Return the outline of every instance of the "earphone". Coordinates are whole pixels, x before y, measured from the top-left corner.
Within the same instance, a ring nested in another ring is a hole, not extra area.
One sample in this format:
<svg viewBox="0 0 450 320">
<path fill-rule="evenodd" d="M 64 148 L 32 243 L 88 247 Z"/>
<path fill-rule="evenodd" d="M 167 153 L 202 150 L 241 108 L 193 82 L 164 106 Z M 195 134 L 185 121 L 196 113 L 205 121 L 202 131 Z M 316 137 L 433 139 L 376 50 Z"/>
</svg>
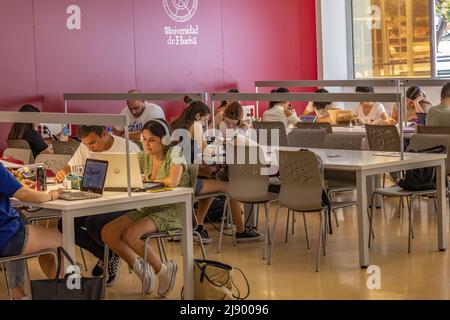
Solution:
<svg viewBox="0 0 450 320">
<path fill-rule="evenodd" d="M 164 122 L 158 119 L 153 119 L 149 121 L 154 121 L 160 123 L 163 127 L 165 131 L 165 134 L 162 138 L 161 136 L 161 141 L 163 145 L 170 145 L 171 141 L 171 138 L 170 131 L 167 126 Z"/>
</svg>

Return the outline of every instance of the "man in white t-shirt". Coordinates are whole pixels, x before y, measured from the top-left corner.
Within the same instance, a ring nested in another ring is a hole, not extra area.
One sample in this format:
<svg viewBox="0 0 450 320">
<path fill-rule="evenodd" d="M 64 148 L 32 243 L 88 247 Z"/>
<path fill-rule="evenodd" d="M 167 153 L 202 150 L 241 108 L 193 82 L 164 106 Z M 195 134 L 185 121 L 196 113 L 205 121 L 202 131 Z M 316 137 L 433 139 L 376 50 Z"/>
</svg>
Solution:
<svg viewBox="0 0 450 320">
<path fill-rule="evenodd" d="M 381 124 L 385 125 L 388 124 L 392 124 L 389 118 L 385 108 L 382 103 L 376 102 L 361 102 L 358 107 L 356 112 L 357 120 L 360 124 Z M 357 93 L 374 93 L 373 87 L 357 87 L 355 91 Z"/>
<path fill-rule="evenodd" d="M 286 130 L 288 133 L 291 131 L 292 127 L 296 125 L 300 120 L 297 115 L 295 111 L 292 107 L 288 101 L 270 101 L 268 109 L 263 113 L 262 118 L 263 122 L 282 122 L 285 126 Z M 289 93 L 289 89 L 283 87 L 277 89 L 272 90 L 271 93 Z"/>
<path fill-rule="evenodd" d="M 123 153 L 126 152 L 126 142 L 124 138 L 110 135 L 104 126 L 79 126 L 77 129 L 77 136 L 81 139 L 81 143 L 66 166 L 56 174 L 55 179 L 58 182 L 62 182 L 67 174 L 71 172 L 71 167 L 78 165 L 84 165 L 87 158 L 91 157 L 92 153 L 111 152 Z M 129 144 L 129 149 L 130 153 L 137 153 L 141 151 L 138 146 L 131 141 Z"/>
<path fill-rule="evenodd" d="M 101 276 L 105 267 L 108 269 L 108 274 L 107 285 L 110 286 L 117 280 L 120 273 L 120 257 L 115 253 L 110 251 L 108 262 L 106 266 L 103 260 L 104 254 L 104 246 L 101 236 L 101 230 L 105 225 L 126 213 L 124 212 L 113 212 L 98 215 L 79 217 L 74 219 L 74 223 L 75 243 L 98 258 L 98 262 L 91 272 L 93 276 Z M 62 181 L 67 174 L 71 172 L 71 166 L 84 165 L 87 158 L 91 157 L 92 153 L 111 152 L 123 153 L 126 152 L 126 143 L 125 139 L 117 136 L 111 136 L 104 126 L 79 126 L 77 129 L 77 135 L 82 142 L 72 157 L 69 161 L 68 165 L 58 172 L 55 178 L 58 182 Z M 136 144 L 129 142 L 129 151 L 137 154 L 140 150 Z M 63 232 L 61 219 L 58 223 L 58 231 Z"/>
<path fill-rule="evenodd" d="M 155 119 L 161 119 L 165 120 L 165 115 L 163 109 L 159 106 L 153 103 L 148 102 L 143 100 L 127 100 L 127 107 L 122 110 L 120 114 L 123 115 L 127 115 L 129 119 L 129 138 L 133 140 L 140 140 L 141 131 L 145 123 L 150 120 Z M 124 128 L 119 126 L 113 129 L 113 134 L 120 136 L 124 136 Z M 141 93 L 141 91 L 137 89 L 133 89 L 127 93 Z"/>
</svg>

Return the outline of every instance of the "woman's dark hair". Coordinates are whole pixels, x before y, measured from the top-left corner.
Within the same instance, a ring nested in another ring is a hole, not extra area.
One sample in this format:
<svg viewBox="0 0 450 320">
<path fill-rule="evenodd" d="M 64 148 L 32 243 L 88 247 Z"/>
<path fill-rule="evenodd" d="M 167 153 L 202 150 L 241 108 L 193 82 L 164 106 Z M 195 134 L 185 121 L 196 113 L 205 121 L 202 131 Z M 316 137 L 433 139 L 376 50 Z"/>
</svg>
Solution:
<svg viewBox="0 0 450 320">
<path fill-rule="evenodd" d="M 14 123 L 12 126 L 10 131 L 8 135 L 8 140 L 14 140 L 23 139 L 23 136 L 26 131 L 34 128 L 32 123 Z M 26 104 L 21 107 L 18 111 L 21 112 L 40 112 L 40 110 L 36 107 L 30 104 Z"/>
<path fill-rule="evenodd" d="M 373 87 L 365 86 L 358 86 L 357 88 L 356 86 L 355 92 L 360 93 L 373 93 L 375 92 Z"/>
<path fill-rule="evenodd" d="M 441 98 L 442 100 L 446 98 L 450 98 L 450 82 L 448 82 L 442 87 L 441 94 Z"/>
<path fill-rule="evenodd" d="M 421 95 L 422 91 L 420 87 L 416 86 L 410 86 L 406 92 L 406 97 L 412 100 L 414 100 L 418 98 Z"/>
<path fill-rule="evenodd" d="M 230 101 L 221 101 L 221 103 L 218 108 L 219 109 L 227 106 L 229 102 Z M 239 93 L 239 90 L 237 88 L 234 88 L 227 90 L 227 93 Z"/>
<path fill-rule="evenodd" d="M 287 88 L 283 87 L 279 87 L 281 88 L 271 90 L 271 93 L 288 93 L 290 92 Z M 286 101 L 270 101 L 269 104 L 269 109 L 270 109 L 277 104 L 283 103 Z"/>
<path fill-rule="evenodd" d="M 188 105 L 192 104 L 194 101 L 191 97 L 187 96 L 184 97 L 184 102 Z"/>
<path fill-rule="evenodd" d="M 331 104 L 331 102 L 313 102 L 313 107 L 319 110 L 322 110 L 326 108 L 326 106 Z M 329 91 L 323 88 L 320 88 L 315 91 L 317 93 L 329 93 Z"/>
<path fill-rule="evenodd" d="M 158 137 L 162 139 L 163 137 L 167 135 L 171 136 L 172 132 L 170 127 L 168 123 L 163 119 L 159 118 L 155 119 L 153 119 L 146 122 L 143 127 L 142 131 L 146 130 L 150 131 L 151 134 Z M 164 147 L 165 153 L 171 146 L 175 145 L 171 143 L 168 145 L 164 145 Z"/>
<path fill-rule="evenodd" d="M 205 116 L 210 114 L 210 109 L 206 104 L 201 101 L 192 101 L 189 106 L 185 108 L 179 117 L 172 121 L 171 125 L 172 131 L 180 128 L 189 129 L 196 119 L 195 118 L 196 114 L 200 114 L 200 116 Z"/>
<path fill-rule="evenodd" d="M 224 113 L 224 117 L 234 120 L 238 120 L 239 121 L 238 124 L 239 125 L 241 120 L 243 117 L 243 109 L 242 105 L 238 102 L 232 102 L 225 108 Z"/>
</svg>

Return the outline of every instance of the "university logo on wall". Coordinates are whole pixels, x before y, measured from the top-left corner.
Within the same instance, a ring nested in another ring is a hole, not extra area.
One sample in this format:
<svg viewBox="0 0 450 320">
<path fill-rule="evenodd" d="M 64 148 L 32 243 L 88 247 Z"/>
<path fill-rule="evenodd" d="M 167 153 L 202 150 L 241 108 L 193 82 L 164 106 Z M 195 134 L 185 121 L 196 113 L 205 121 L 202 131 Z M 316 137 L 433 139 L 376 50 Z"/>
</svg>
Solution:
<svg viewBox="0 0 450 320">
<path fill-rule="evenodd" d="M 169 17 L 173 20 L 177 22 L 186 22 L 192 18 L 196 11 L 198 6 L 198 0 L 163 0 L 163 5 L 166 12 Z"/>
<path fill-rule="evenodd" d="M 190 24 L 188 25 L 165 26 L 163 29 L 166 36 L 166 44 L 172 46 L 195 46 L 198 44 L 199 26 Z M 197 10 L 199 0 L 162 0 L 163 6 L 166 13 L 172 20 L 179 23 L 183 23 L 188 21 L 193 17 Z"/>
</svg>

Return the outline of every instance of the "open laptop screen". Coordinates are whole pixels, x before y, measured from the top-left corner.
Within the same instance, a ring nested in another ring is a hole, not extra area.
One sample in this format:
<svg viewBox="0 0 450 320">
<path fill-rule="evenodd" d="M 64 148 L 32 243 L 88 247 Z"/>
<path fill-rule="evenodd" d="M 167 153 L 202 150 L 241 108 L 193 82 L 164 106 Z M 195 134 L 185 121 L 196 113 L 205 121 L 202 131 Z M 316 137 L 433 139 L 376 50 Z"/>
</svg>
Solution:
<svg viewBox="0 0 450 320">
<path fill-rule="evenodd" d="M 106 176 L 108 165 L 108 161 L 99 160 L 93 159 L 87 159 L 86 162 L 83 178 L 82 180 L 81 191 L 88 191 L 93 192 L 98 194 L 102 194 L 103 192 Z"/>
<path fill-rule="evenodd" d="M 302 122 L 315 123 L 317 119 L 317 117 L 315 116 L 305 116 L 304 115 L 300 116 L 301 123 Z"/>
</svg>

